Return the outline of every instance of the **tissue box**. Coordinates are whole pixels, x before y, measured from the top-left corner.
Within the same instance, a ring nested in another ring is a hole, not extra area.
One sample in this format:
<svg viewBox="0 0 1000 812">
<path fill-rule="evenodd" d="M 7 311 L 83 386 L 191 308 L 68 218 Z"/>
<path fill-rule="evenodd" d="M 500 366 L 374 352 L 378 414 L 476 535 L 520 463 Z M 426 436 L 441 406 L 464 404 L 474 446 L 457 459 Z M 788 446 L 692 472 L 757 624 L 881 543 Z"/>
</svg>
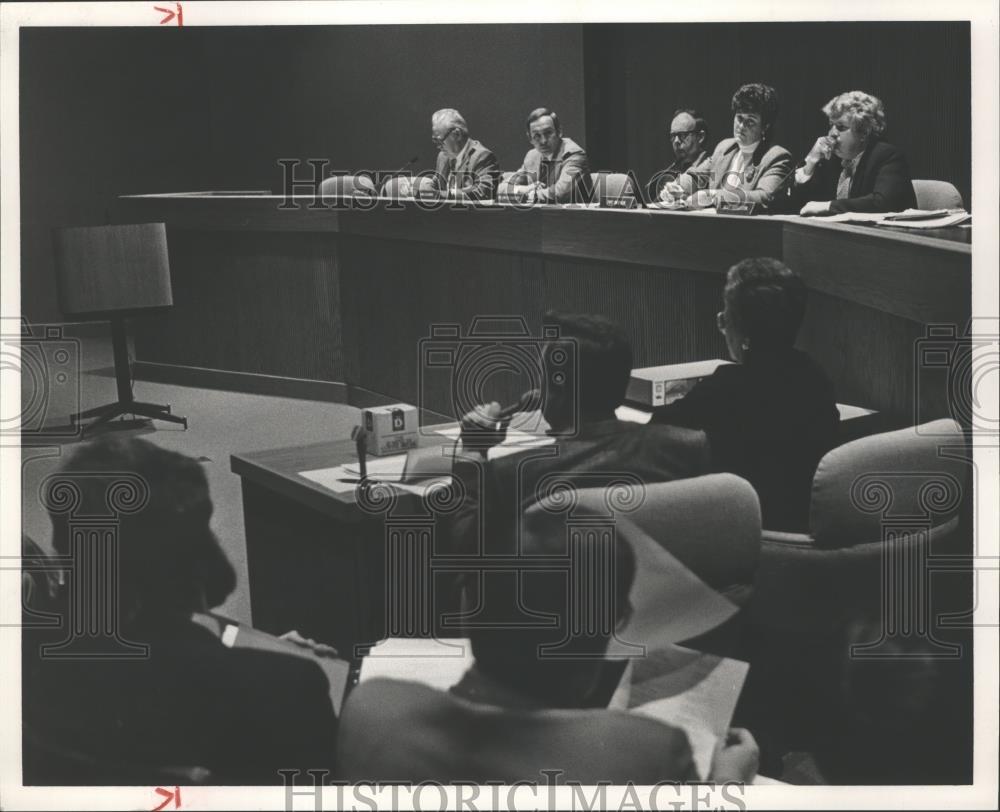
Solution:
<svg viewBox="0 0 1000 812">
<path fill-rule="evenodd" d="M 398 403 L 385 406 L 365 409 L 362 415 L 367 436 L 366 450 L 369 454 L 376 455 L 395 454 L 418 446 L 418 415 L 416 406 L 403 403 Z"/>
<path fill-rule="evenodd" d="M 720 366 L 731 362 L 718 359 L 636 369 L 632 370 L 631 377 L 626 394 L 626 400 L 649 407 L 663 406 L 682 397 L 700 380 L 711 375 Z"/>
</svg>

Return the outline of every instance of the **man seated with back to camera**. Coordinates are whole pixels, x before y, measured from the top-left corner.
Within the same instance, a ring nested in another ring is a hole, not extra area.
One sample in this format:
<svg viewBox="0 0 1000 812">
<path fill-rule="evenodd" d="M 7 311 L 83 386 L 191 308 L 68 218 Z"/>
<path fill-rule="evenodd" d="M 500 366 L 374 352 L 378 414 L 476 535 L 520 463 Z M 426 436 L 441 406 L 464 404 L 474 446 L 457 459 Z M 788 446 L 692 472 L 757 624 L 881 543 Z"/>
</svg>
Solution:
<svg viewBox="0 0 1000 812">
<path fill-rule="evenodd" d="M 118 541 L 117 616 L 117 632 L 125 642 L 148 646 L 148 655 L 138 657 L 57 659 L 43 655 L 39 646 L 61 644 L 75 621 L 69 611 L 88 599 L 72 592 L 72 577 L 61 589 L 57 604 L 64 617 L 61 628 L 33 632 L 25 674 L 25 727 L 37 748 L 25 752 L 38 783 L 68 783 L 58 770 L 74 770 L 69 783 L 145 783 L 162 768 L 199 767 L 209 771 L 207 782 L 221 784 L 281 784 L 279 769 L 332 768 L 337 724 L 324 671 L 306 658 L 247 648 L 229 648 L 196 618 L 222 603 L 236 586 L 236 574 L 209 525 L 213 507 L 205 474 L 198 461 L 137 438 L 105 437 L 80 446 L 62 466 L 47 505 L 53 525 L 53 548 L 58 556 L 80 554 L 71 541 L 73 516 L 106 516 L 113 482 L 132 483 L 138 501 L 148 497 L 138 510 L 121 510 L 116 518 Z M 82 775 L 75 774 L 82 764 L 92 765 Z M 73 754 L 69 762 L 52 754 Z M 77 503 L 61 499 L 76 493 Z"/>
<path fill-rule="evenodd" d="M 593 595 L 607 600 L 603 607 L 590 607 L 602 620 L 591 634 L 575 632 L 566 572 L 524 565 L 519 588 L 511 573 L 487 572 L 486 576 L 508 576 L 508 589 L 489 589 L 482 619 L 490 624 L 473 626 L 469 634 L 474 664 L 447 693 L 410 681 L 376 678 L 357 686 L 344 705 L 338 744 L 338 778 L 349 781 L 464 782 L 546 782 L 541 770 L 559 770 L 559 782 L 648 784 L 699 780 L 686 733 L 668 724 L 624 711 L 625 702 L 608 707 L 608 676 L 614 686 L 621 673 L 621 661 L 607 657 L 614 632 L 627 622 L 631 609 L 629 597 L 636 566 L 631 544 L 618 539 L 612 552 L 615 567 L 599 569 L 604 585 L 588 583 Z M 718 783 L 753 780 L 760 752 L 749 731 L 733 728 L 715 750 L 709 779 Z M 519 548 L 525 557 L 550 558 L 567 554 L 565 533 L 529 534 Z M 542 624 L 528 613 L 544 613 Z M 589 544 L 608 543 L 592 536 Z M 545 649 L 558 646 L 556 656 Z"/>
<path fill-rule="evenodd" d="M 450 540 L 461 553 L 475 554 L 491 536 L 501 540 L 516 537 L 524 510 L 546 494 L 538 492 L 540 482 L 554 475 L 580 488 L 599 487 L 623 475 L 635 477 L 642 483 L 662 482 L 708 474 L 710 460 L 707 439 L 701 431 L 665 425 L 646 426 L 617 419 L 615 410 L 623 401 L 632 368 L 632 347 L 622 328 L 603 316 L 547 313 L 545 324 L 559 329 L 559 336 L 542 347 L 540 407 L 555 444 L 531 448 L 486 462 L 489 449 L 503 441 L 509 420 L 497 420 L 501 410 L 498 403 L 481 406 L 462 418 L 462 451 L 455 460 L 454 474 L 463 484 L 466 496 L 452 522 Z M 575 363 L 559 364 L 559 359 L 575 358 Z"/>
<path fill-rule="evenodd" d="M 652 423 L 703 429 L 709 437 L 713 469 L 731 472 L 748 480 L 757 491 L 761 505 L 763 526 L 771 530 L 807 531 L 812 480 L 821 457 L 837 443 L 839 417 L 833 387 L 825 373 L 808 355 L 792 347 L 804 315 L 807 291 L 801 279 L 779 260 L 766 258 L 746 258 L 729 269 L 724 290 L 724 308 L 717 316 L 719 330 L 724 334 L 730 355 L 738 363 L 718 367 L 714 374 L 696 384 L 686 396 L 653 412 Z"/>
</svg>

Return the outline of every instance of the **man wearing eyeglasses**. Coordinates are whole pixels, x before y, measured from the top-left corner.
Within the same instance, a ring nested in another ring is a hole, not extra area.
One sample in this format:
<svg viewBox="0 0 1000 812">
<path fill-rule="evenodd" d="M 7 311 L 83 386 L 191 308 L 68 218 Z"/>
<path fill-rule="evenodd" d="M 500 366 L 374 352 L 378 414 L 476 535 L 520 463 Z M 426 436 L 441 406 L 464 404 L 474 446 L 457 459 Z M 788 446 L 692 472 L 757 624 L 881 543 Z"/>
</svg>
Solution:
<svg viewBox="0 0 1000 812">
<path fill-rule="evenodd" d="M 661 186 L 658 196 L 660 200 L 667 201 L 672 200 L 673 196 L 666 186 L 676 180 L 678 176 L 690 169 L 698 170 L 707 170 L 710 158 L 705 148 L 708 135 L 706 122 L 698 111 L 688 108 L 683 108 L 675 111 L 670 127 L 669 138 L 676 160 L 657 175 L 657 185 Z"/>
<path fill-rule="evenodd" d="M 528 139 L 533 146 L 525 156 L 522 167 L 507 182 L 507 193 L 526 202 L 551 203 L 585 203 L 590 201 L 591 193 L 588 160 L 585 150 L 570 139 L 563 136 L 558 117 L 552 110 L 543 107 L 532 111 L 527 120 Z"/>
<path fill-rule="evenodd" d="M 457 110 L 446 108 L 435 112 L 432 117 L 432 141 L 439 151 L 436 162 L 437 188 L 446 192 L 450 198 L 473 200 L 491 200 L 495 198 L 500 175 L 499 162 L 493 152 L 476 140 L 469 137 L 469 131 L 465 120 Z"/>
</svg>

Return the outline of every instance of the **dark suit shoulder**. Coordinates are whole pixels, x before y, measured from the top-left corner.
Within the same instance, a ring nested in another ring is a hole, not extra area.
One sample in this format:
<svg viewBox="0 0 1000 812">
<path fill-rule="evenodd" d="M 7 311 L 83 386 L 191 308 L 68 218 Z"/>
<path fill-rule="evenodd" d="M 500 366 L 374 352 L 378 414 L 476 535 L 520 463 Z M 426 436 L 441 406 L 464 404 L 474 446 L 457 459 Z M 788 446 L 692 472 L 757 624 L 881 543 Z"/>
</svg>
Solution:
<svg viewBox="0 0 1000 812">
<path fill-rule="evenodd" d="M 480 142 L 473 140 L 470 147 L 473 159 L 480 162 L 484 162 L 497 159 L 493 151 Z"/>
<path fill-rule="evenodd" d="M 875 141 L 869 148 L 872 159 L 885 160 L 890 160 L 896 158 L 904 158 L 904 153 L 897 146 L 885 141 Z"/>
</svg>

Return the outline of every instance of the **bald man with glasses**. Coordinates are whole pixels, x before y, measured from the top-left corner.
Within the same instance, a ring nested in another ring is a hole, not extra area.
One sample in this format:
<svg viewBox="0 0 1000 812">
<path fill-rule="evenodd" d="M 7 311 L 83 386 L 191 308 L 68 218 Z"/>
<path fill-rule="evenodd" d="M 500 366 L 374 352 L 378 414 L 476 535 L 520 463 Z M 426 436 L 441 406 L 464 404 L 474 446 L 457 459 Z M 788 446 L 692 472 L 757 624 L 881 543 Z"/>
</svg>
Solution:
<svg viewBox="0 0 1000 812">
<path fill-rule="evenodd" d="M 667 186 L 674 181 L 682 174 L 690 169 L 707 171 L 711 155 L 704 149 L 708 138 L 707 124 L 698 111 L 688 108 L 682 108 L 675 111 L 670 126 L 669 139 L 675 157 L 675 161 L 657 175 L 658 199 L 665 201 L 673 200 L 673 196 Z"/>
<path fill-rule="evenodd" d="M 585 203 L 590 201 L 591 193 L 588 158 L 583 148 L 567 137 L 563 136 L 558 116 L 549 108 L 538 108 L 529 115 L 527 122 L 527 134 L 532 147 L 526 155 L 521 168 L 511 177 L 506 185 L 506 194 L 527 202 L 550 203 Z"/>
</svg>

